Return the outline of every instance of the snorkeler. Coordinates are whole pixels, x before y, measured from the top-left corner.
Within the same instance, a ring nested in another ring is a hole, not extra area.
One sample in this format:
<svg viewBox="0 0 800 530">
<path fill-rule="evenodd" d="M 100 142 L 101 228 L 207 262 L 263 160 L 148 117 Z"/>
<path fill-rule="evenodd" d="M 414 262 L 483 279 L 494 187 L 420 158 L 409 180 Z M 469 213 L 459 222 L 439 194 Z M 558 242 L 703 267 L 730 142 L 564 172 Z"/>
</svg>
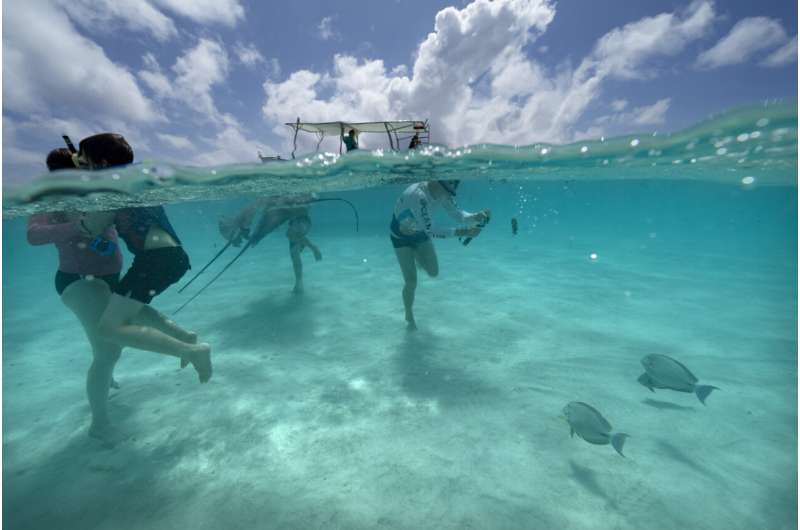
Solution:
<svg viewBox="0 0 800 530">
<path fill-rule="evenodd" d="M 105 223 L 99 222 L 94 227 L 87 225 L 87 231 L 92 237 L 112 223 L 134 257 L 132 265 L 114 289 L 99 323 L 99 334 L 103 339 L 121 345 L 181 358 L 181 367 L 191 363 L 197 372 L 201 383 L 207 382 L 212 374 L 210 345 L 198 342 L 196 334 L 183 329 L 164 315 L 148 305 L 154 297 L 179 280 L 190 267 L 188 258 L 162 206 L 119 209 L 106 213 Z M 86 138 L 80 142 L 78 152 L 72 155 L 77 166 L 97 170 L 133 163 L 133 153 L 131 147 L 121 135 L 105 133 Z"/>
<path fill-rule="evenodd" d="M 475 213 L 469 213 L 458 209 L 454 200 L 460 180 L 433 180 L 413 184 L 407 187 L 396 202 L 390 228 L 390 236 L 404 279 L 404 285 L 402 293 L 405 311 L 405 317 L 409 331 L 417 328 L 413 313 L 413 306 L 417 281 L 417 264 L 431 277 L 437 277 L 439 272 L 438 260 L 431 238 L 462 237 L 475 237 L 480 233 L 482 225 L 488 222 L 491 214 L 488 209 Z M 457 221 L 472 226 L 456 228 L 439 228 L 433 226 L 431 214 L 434 207 L 442 207 L 450 217 Z"/>
<path fill-rule="evenodd" d="M 284 197 L 270 197 L 259 199 L 244 209 L 233 218 L 222 218 L 219 223 L 220 234 L 234 246 L 240 246 L 245 239 L 250 246 L 255 246 L 260 240 L 284 223 L 289 222 L 286 235 L 289 240 L 289 248 L 295 276 L 295 284 L 293 292 L 300 295 L 303 291 L 303 270 L 300 254 L 307 246 L 312 252 L 317 262 L 323 258 L 319 248 L 310 241 L 307 236 L 311 226 L 308 203 L 315 198 L 310 194 L 302 194 L 298 196 Z M 254 221 L 259 214 L 259 220 Z"/>
<path fill-rule="evenodd" d="M 108 303 L 112 290 L 118 285 L 123 259 L 118 244 L 117 233 L 113 226 L 106 226 L 95 236 L 89 235 L 84 227 L 104 223 L 105 214 L 84 214 L 64 212 L 31 215 L 27 229 L 27 241 L 33 245 L 54 244 L 58 250 L 59 262 L 55 277 L 55 288 L 62 301 L 78 318 L 90 343 L 93 359 L 87 374 L 86 389 L 92 415 L 92 420 L 89 432 L 91 436 L 109 441 L 110 425 L 107 409 L 109 387 L 119 388 L 113 378 L 113 371 L 121 353 L 121 347 L 115 343 L 103 340 L 98 333 L 98 322 Z M 47 156 L 47 166 L 50 171 L 75 168 L 70 153 L 67 149 L 55 149 Z"/>
</svg>

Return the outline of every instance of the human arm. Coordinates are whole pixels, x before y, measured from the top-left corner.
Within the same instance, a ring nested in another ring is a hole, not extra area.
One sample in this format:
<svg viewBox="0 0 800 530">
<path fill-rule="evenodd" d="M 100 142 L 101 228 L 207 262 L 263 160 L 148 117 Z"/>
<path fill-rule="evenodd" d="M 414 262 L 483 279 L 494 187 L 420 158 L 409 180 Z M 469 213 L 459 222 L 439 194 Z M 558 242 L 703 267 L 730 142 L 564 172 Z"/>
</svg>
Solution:
<svg viewBox="0 0 800 530">
<path fill-rule="evenodd" d="M 73 238 L 83 235 L 83 231 L 77 219 L 64 222 L 51 223 L 52 219 L 51 214 L 36 214 L 30 217 L 27 228 L 27 239 L 30 245 L 40 245 L 64 242 L 68 241 Z"/>
</svg>

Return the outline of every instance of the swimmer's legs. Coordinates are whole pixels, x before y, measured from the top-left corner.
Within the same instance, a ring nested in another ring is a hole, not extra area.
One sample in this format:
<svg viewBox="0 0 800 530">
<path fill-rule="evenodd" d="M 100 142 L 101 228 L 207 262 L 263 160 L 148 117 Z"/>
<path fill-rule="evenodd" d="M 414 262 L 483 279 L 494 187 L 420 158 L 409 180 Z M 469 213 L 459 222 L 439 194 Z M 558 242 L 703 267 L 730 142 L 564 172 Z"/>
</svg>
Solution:
<svg viewBox="0 0 800 530">
<path fill-rule="evenodd" d="M 99 319 L 106 307 L 111 293 L 106 283 L 99 280 L 79 280 L 68 286 L 61 297 L 64 304 L 74 313 L 81 323 L 92 348 L 93 360 L 87 373 L 86 388 L 88 399 L 92 413 L 92 424 L 90 434 L 96 437 L 107 438 L 111 431 L 107 409 L 108 393 L 113 381 L 113 369 L 122 351 L 118 345 L 102 340 L 99 336 L 97 328 Z"/>
<path fill-rule="evenodd" d="M 302 294 L 304 290 L 303 283 L 303 267 L 301 257 L 301 253 L 303 246 L 299 244 L 295 245 L 290 245 L 290 255 L 293 267 L 295 278 L 295 285 L 292 291 L 296 294 Z"/>
<path fill-rule="evenodd" d="M 417 329 L 413 313 L 413 307 L 415 296 L 415 292 L 417 285 L 417 273 L 415 263 L 414 250 L 409 247 L 395 248 L 395 253 L 403 275 L 404 283 L 402 294 L 405 312 L 405 318 L 409 330 Z"/>
<path fill-rule="evenodd" d="M 133 320 L 133 323 L 154 328 L 180 341 L 192 344 L 197 343 L 198 337 L 196 333 L 186 330 L 181 327 L 175 322 L 148 304 L 145 304 Z"/>
<path fill-rule="evenodd" d="M 112 293 L 107 307 L 100 320 L 99 329 L 100 336 L 104 340 L 112 342 L 122 347 L 127 346 L 148 351 L 174 356 L 187 360 L 195 367 L 202 383 L 209 380 L 212 372 L 210 356 L 210 346 L 206 344 L 192 344 L 181 341 L 154 327 L 135 324 L 134 320 L 140 315 L 145 304 L 141 302 Z"/>
<path fill-rule="evenodd" d="M 435 249 L 431 240 L 429 239 L 419 244 L 415 250 L 415 257 L 416 261 L 425 272 L 432 278 L 438 277 L 439 272 L 439 268 L 437 255 Z"/>
</svg>

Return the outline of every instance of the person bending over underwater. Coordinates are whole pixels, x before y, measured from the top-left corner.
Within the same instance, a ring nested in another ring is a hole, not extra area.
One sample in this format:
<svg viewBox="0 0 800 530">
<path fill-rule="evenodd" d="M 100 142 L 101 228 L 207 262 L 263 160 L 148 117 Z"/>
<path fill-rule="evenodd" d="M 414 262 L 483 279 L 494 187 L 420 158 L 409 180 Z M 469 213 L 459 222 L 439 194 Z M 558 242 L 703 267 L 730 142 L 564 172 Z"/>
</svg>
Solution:
<svg viewBox="0 0 800 530">
<path fill-rule="evenodd" d="M 475 237 L 482 231 L 480 225 L 488 221 L 491 212 L 487 209 L 476 213 L 469 213 L 458 209 L 454 200 L 460 180 L 433 180 L 413 184 L 407 187 L 396 202 L 390 228 L 390 236 L 404 280 L 404 285 L 402 293 L 405 310 L 405 319 L 410 330 L 417 329 L 413 313 L 413 306 L 417 284 L 417 264 L 431 277 L 437 277 L 439 272 L 438 260 L 431 238 L 462 237 Z M 457 221 L 472 226 L 456 228 L 441 228 L 433 226 L 431 214 L 435 207 L 442 207 L 450 217 Z"/>
<path fill-rule="evenodd" d="M 109 224 L 114 223 L 120 236 L 134 257 L 133 263 L 116 287 L 100 320 L 99 331 L 102 338 L 120 345 L 173 356 L 181 358 L 181 367 L 191 363 L 197 372 L 201 383 L 207 382 L 212 374 L 210 346 L 204 343 L 197 344 L 197 335 L 183 329 L 164 315 L 148 305 L 154 297 L 179 280 L 190 267 L 188 258 L 162 206 L 130 208 L 109 212 L 105 222 L 89 228 L 91 232 L 102 230 Z M 121 135 L 105 133 L 86 138 L 80 142 L 78 155 L 74 155 L 77 164 L 95 170 L 129 164 L 133 162 L 133 150 Z"/>
<path fill-rule="evenodd" d="M 111 292 L 118 284 L 123 260 L 118 244 L 117 231 L 110 225 L 95 237 L 88 234 L 85 225 L 94 223 L 97 216 L 103 218 L 105 214 L 86 214 L 82 216 L 77 213 L 57 212 L 33 215 L 29 220 L 27 230 L 27 241 L 33 245 L 54 244 L 58 249 L 59 263 L 55 278 L 55 288 L 63 303 L 73 312 L 80 322 L 92 349 L 93 360 L 87 374 L 86 389 L 92 415 L 92 421 L 89 431 L 90 435 L 110 442 L 112 433 L 107 410 L 109 387 L 119 388 L 113 378 L 113 369 L 120 356 L 121 346 L 104 340 L 98 335 L 98 322 L 108 303 Z M 68 149 L 55 149 L 47 157 L 48 170 L 75 169 Z"/>
<path fill-rule="evenodd" d="M 293 292 L 300 295 L 303 291 L 303 272 L 300 254 L 307 247 L 311 249 L 317 262 L 323 258 L 319 248 L 308 239 L 307 235 L 311 227 L 308 203 L 314 196 L 310 194 L 302 194 L 297 196 L 287 197 L 270 197 L 259 199 L 244 209 L 232 219 L 224 218 L 220 220 L 219 229 L 224 238 L 238 248 L 245 238 L 253 246 L 281 225 L 288 221 L 287 237 L 290 245 L 290 254 L 295 275 L 295 284 Z M 255 217 L 260 214 L 260 218 L 255 222 Z"/>
</svg>

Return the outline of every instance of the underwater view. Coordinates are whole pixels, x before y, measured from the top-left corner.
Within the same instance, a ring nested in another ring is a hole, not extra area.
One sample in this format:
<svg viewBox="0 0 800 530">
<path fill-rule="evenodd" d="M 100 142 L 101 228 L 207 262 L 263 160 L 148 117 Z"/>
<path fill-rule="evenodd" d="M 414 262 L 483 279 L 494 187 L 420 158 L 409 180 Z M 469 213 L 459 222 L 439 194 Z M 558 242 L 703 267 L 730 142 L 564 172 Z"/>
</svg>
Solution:
<svg viewBox="0 0 800 530">
<path fill-rule="evenodd" d="M 306 153 L 291 161 L 192 168 L 148 161 L 117 169 L 61 171 L 5 192 L 3 234 L 3 523 L 6 528 L 367 528 L 796 529 L 797 496 L 797 105 L 778 104 L 741 109 L 671 135 L 615 138 L 561 145 L 422 145 L 413 150 Z M 123 260 L 108 269 L 119 277 L 55 274 L 68 253 L 48 228 L 74 222 L 68 212 L 85 211 L 81 224 L 105 216 L 113 208 L 116 233 L 84 238 L 81 255 Z M 142 251 L 124 226 L 123 212 L 159 209 L 161 226 L 181 244 Z M 126 322 L 104 327 L 114 296 L 132 303 L 146 275 L 158 279 Z M 432 237 L 403 231 L 421 206 Z M 182 247 L 189 261 L 172 277 L 175 260 L 163 256 Z M 144 262 L 144 254 L 165 251 L 160 262 Z M 117 283 L 128 286 L 129 300 L 117 295 Z"/>
<path fill-rule="evenodd" d="M 779 0 L 582 0 L 382 0 L 267 2 L 256 0 L 6 0 L 2 2 L 2 300 L 0 357 L 2 406 L 2 530 L 798 530 L 798 20 L 796 3 Z"/>
</svg>

